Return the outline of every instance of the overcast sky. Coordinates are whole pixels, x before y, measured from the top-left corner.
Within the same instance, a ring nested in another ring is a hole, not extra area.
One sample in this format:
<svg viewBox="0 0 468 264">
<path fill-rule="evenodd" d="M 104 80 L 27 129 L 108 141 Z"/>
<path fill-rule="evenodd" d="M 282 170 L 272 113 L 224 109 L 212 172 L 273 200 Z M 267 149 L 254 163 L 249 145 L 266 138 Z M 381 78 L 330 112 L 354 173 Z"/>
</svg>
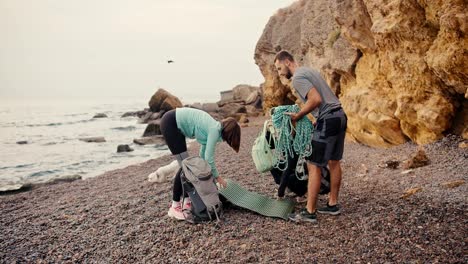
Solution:
<svg viewBox="0 0 468 264">
<path fill-rule="evenodd" d="M 94 0 L 0 0 L 0 97 L 5 100 L 20 99 L 92 99 L 114 97 L 149 98 L 158 87 L 166 88 L 184 101 L 217 100 L 220 92 L 242 83 L 257 85 L 263 82 L 263 78 L 253 58 L 255 46 L 269 18 L 280 8 L 290 5 L 294 0 Z M 175 60 L 169 65 L 166 60 Z"/>
</svg>

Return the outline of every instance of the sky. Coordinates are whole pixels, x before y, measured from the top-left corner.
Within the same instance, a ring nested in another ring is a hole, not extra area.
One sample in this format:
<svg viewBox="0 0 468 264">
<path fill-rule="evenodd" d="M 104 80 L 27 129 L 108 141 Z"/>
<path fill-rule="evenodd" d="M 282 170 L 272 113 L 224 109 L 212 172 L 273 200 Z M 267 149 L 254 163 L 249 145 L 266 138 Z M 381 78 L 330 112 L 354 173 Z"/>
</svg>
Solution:
<svg viewBox="0 0 468 264">
<path fill-rule="evenodd" d="M 4 100 L 88 99 L 125 98 L 148 98 L 160 87 L 166 89 L 186 102 L 219 100 L 219 92 L 232 89 L 237 84 L 259 85 L 264 79 L 254 61 L 255 46 L 271 16 L 280 8 L 289 6 L 294 0 L 127 0 L 0 0 L 0 98 Z M 168 59 L 175 62 L 169 64 Z"/>
</svg>

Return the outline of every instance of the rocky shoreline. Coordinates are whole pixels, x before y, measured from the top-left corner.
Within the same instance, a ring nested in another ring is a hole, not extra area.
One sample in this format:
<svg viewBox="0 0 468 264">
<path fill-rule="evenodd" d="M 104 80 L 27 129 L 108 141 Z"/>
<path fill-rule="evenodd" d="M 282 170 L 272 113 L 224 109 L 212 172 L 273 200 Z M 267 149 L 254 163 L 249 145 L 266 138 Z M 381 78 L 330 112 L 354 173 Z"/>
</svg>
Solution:
<svg viewBox="0 0 468 264">
<path fill-rule="evenodd" d="M 27 192 L 0 196 L 0 263 L 27 262 L 142 262 L 183 263 L 215 262 L 254 263 L 288 262 L 292 263 L 329 262 L 345 263 L 390 262 L 441 262 L 445 263 L 466 262 L 467 213 L 466 202 L 468 168 L 467 163 L 468 149 L 458 147 L 462 140 L 455 136 L 450 136 L 424 147 L 430 162 L 427 166 L 406 170 L 399 165 L 387 167 L 388 161 L 402 162 L 417 151 L 417 146 L 409 143 L 388 149 L 376 149 L 348 141 L 345 148 L 343 185 L 340 199 L 344 211 L 339 217 L 319 216 L 319 225 L 299 224 L 260 216 L 239 208 L 226 208 L 222 224 L 218 227 L 212 224 L 196 225 L 172 221 L 166 215 L 170 199 L 170 183 L 150 183 L 146 177 L 160 166 L 171 163 L 171 157 L 167 156 L 117 170 L 107 172 L 100 176 L 84 180 L 37 187 Z M 242 145 L 239 154 L 232 152 L 226 144 L 221 143 L 217 150 L 216 162 L 223 177 L 234 179 L 248 189 L 273 197 L 275 186 L 270 175 L 257 173 L 251 160 L 250 149 L 264 119 L 252 117 L 249 126 L 242 129 Z M 194 144 L 189 153 L 196 154 L 199 147 Z M 325 197 L 320 197 L 319 205 L 326 203 Z"/>
</svg>

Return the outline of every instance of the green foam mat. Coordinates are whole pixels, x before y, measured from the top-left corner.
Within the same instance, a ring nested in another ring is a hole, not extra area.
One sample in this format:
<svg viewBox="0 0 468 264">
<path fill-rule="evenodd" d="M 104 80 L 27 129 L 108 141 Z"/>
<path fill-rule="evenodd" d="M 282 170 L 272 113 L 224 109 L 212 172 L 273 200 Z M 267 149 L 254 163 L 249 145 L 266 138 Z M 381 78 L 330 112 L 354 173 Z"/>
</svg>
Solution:
<svg viewBox="0 0 468 264">
<path fill-rule="evenodd" d="M 226 179 L 227 187 L 219 190 L 219 193 L 224 197 L 230 202 L 235 205 L 255 212 L 265 216 L 281 218 L 287 220 L 289 214 L 293 211 L 294 207 L 294 202 L 287 200 L 280 200 L 272 199 L 260 194 L 253 192 L 251 192 L 242 187 L 236 182 L 230 179 Z"/>
</svg>

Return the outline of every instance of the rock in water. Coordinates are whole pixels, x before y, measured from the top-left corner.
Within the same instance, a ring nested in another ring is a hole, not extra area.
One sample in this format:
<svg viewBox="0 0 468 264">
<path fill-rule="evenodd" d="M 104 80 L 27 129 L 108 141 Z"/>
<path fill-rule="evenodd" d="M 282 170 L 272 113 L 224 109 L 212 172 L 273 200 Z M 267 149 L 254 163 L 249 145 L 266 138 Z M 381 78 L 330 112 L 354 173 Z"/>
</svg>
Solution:
<svg viewBox="0 0 468 264">
<path fill-rule="evenodd" d="M 139 139 L 135 139 L 132 141 L 136 144 L 141 145 L 152 145 L 150 144 L 159 145 L 164 145 L 165 143 L 165 141 L 163 137 L 161 136 L 153 136 L 151 137 L 144 137 Z"/>
<path fill-rule="evenodd" d="M 129 145 L 125 144 L 121 145 L 118 145 L 117 149 L 117 153 L 124 152 L 130 152 L 134 150 L 135 149 L 130 148 Z"/>
<path fill-rule="evenodd" d="M 98 113 L 92 118 L 107 118 L 108 116 L 106 114 L 102 113 Z"/>
<path fill-rule="evenodd" d="M 99 143 L 106 142 L 105 138 L 103 137 L 89 137 L 85 138 L 80 138 L 79 140 L 89 143 Z"/>
<path fill-rule="evenodd" d="M 160 121 L 158 120 L 153 121 L 149 122 L 143 134 L 143 137 L 147 137 L 161 135 L 160 125 Z"/>
</svg>

